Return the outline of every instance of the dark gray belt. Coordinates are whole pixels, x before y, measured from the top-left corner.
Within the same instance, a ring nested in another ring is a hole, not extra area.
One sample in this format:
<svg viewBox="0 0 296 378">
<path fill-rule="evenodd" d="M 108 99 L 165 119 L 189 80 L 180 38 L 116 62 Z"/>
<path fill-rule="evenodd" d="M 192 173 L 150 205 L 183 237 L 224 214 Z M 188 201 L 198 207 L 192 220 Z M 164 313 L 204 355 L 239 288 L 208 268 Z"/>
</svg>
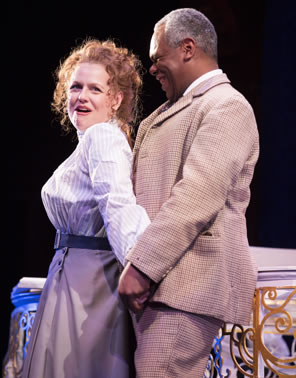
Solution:
<svg viewBox="0 0 296 378">
<path fill-rule="evenodd" d="M 56 233 L 54 245 L 54 249 L 59 249 L 64 247 L 75 248 L 87 249 L 98 250 L 111 250 L 111 247 L 107 238 L 108 237 L 95 237 L 79 235 L 75 235 L 64 233 L 58 230 Z"/>
</svg>

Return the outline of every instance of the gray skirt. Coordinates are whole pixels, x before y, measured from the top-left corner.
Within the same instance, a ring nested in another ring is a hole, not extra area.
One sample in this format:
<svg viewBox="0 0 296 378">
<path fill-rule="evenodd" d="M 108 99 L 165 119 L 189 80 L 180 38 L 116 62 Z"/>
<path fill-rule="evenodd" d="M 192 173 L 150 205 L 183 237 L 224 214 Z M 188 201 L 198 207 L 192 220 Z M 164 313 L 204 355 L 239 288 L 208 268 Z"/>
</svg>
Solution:
<svg viewBox="0 0 296 378">
<path fill-rule="evenodd" d="M 23 378 L 130 378 L 135 376 L 133 362 L 133 357 L 135 346 L 135 341 L 130 317 L 119 296 L 117 290 L 119 275 L 119 266 L 112 252 L 69 248 L 58 249 L 49 268 L 49 273 L 40 300 L 35 318 L 24 364 Z"/>
</svg>

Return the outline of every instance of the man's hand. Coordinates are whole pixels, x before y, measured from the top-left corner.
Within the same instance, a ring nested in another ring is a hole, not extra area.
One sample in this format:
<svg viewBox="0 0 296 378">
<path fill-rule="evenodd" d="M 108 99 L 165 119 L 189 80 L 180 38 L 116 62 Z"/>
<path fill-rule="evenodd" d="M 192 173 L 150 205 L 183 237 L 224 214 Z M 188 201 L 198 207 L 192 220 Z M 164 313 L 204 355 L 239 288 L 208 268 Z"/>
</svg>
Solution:
<svg viewBox="0 0 296 378">
<path fill-rule="evenodd" d="M 135 267 L 129 262 L 128 263 L 122 273 L 120 277 L 118 290 L 120 294 L 131 310 L 136 313 L 143 309 L 146 302 L 149 296 L 150 292 L 150 279 L 143 273 Z"/>
</svg>

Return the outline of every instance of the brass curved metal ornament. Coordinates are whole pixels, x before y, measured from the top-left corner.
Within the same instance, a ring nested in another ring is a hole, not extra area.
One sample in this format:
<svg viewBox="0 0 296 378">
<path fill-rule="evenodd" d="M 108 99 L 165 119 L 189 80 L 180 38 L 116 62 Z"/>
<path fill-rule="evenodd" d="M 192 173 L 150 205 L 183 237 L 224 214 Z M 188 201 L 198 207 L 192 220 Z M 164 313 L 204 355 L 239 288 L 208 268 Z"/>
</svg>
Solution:
<svg viewBox="0 0 296 378">
<path fill-rule="evenodd" d="M 253 370 L 254 372 L 254 354 L 249 350 L 253 349 L 248 344 L 250 343 L 253 344 L 254 334 L 254 328 L 247 328 L 245 331 L 242 326 L 238 324 L 234 324 L 232 327 L 230 332 L 226 332 L 230 337 L 230 351 L 231 357 L 238 371 L 248 377 L 254 377 Z M 238 360 L 239 357 L 241 361 Z M 238 353 L 235 351 L 238 350 Z"/>
<path fill-rule="evenodd" d="M 225 325 L 221 333 L 225 338 L 219 350 L 215 352 L 219 359 L 218 370 L 216 365 L 215 368 L 220 377 L 224 377 L 221 373 L 221 369 L 223 361 L 222 346 L 226 341 L 226 336 L 228 336 L 230 357 L 233 363 L 233 369 L 247 377 L 263 378 L 267 373 L 269 377 L 296 377 L 296 287 L 264 287 L 256 289 L 253 304 L 253 313 L 252 326 L 247 328 L 239 324 L 229 325 Z M 281 354 L 273 345 L 284 345 L 288 348 L 286 352 Z M 289 341 L 290 351 L 283 338 L 285 336 Z M 227 369 L 227 376 L 237 372 Z"/>
<path fill-rule="evenodd" d="M 279 377 L 287 377 L 292 375 L 282 372 L 292 371 L 294 378 L 296 375 L 296 352 L 291 351 L 291 357 L 274 355 L 266 345 L 264 338 L 264 333 L 268 332 L 275 337 L 281 337 L 284 335 L 289 335 L 293 337 L 292 348 L 295 344 L 296 334 L 296 319 L 293 320 L 292 312 L 296 313 L 296 287 L 290 287 L 277 288 L 273 287 L 265 287 L 267 288 L 257 289 L 257 302 L 255 308 L 256 313 L 255 317 L 256 323 L 254 324 L 256 331 L 255 333 L 256 337 L 255 343 L 262 358 L 266 366 Z M 284 298 L 279 293 L 284 290 L 290 293 Z M 263 316 L 261 320 L 259 315 L 260 308 Z"/>
</svg>

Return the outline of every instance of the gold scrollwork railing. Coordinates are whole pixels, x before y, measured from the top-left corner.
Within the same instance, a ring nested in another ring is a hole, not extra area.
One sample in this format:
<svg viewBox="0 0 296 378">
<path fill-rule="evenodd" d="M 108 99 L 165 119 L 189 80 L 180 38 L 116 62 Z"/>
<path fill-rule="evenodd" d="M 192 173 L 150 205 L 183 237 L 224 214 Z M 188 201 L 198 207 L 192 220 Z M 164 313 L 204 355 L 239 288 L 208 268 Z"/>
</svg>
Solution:
<svg viewBox="0 0 296 378">
<path fill-rule="evenodd" d="M 256 360 L 258 363 L 260 355 L 267 368 L 279 377 L 296 376 L 296 351 L 294 350 L 296 337 L 296 287 L 265 287 L 256 289 L 254 313 L 254 324 L 255 334 L 254 351 L 256 351 Z M 284 336 L 290 336 L 292 340 L 291 345 L 291 352 L 290 356 L 283 356 L 275 355 L 267 346 L 264 339 L 264 333 L 265 329 L 277 338 Z M 255 368 L 255 375 L 258 371 L 259 367 L 256 363 Z"/>
<path fill-rule="evenodd" d="M 296 377 L 296 287 L 292 286 L 285 287 L 267 287 L 257 288 L 254 297 L 254 307 L 252 323 L 252 327 L 244 327 L 238 324 L 230 325 L 225 325 L 221 333 L 222 344 L 221 348 L 214 349 L 214 353 L 218 359 L 219 363 L 215 365 L 215 376 L 212 369 L 211 377 L 233 377 L 234 370 L 246 377 L 264 378 L 265 377 Z M 231 357 L 228 361 L 228 366 L 223 366 L 227 354 Z M 281 345 L 285 346 L 280 350 L 276 348 Z M 225 348 L 222 353 L 222 345 Z M 229 362 L 231 358 L 231 365 Z"/>
</svg>

